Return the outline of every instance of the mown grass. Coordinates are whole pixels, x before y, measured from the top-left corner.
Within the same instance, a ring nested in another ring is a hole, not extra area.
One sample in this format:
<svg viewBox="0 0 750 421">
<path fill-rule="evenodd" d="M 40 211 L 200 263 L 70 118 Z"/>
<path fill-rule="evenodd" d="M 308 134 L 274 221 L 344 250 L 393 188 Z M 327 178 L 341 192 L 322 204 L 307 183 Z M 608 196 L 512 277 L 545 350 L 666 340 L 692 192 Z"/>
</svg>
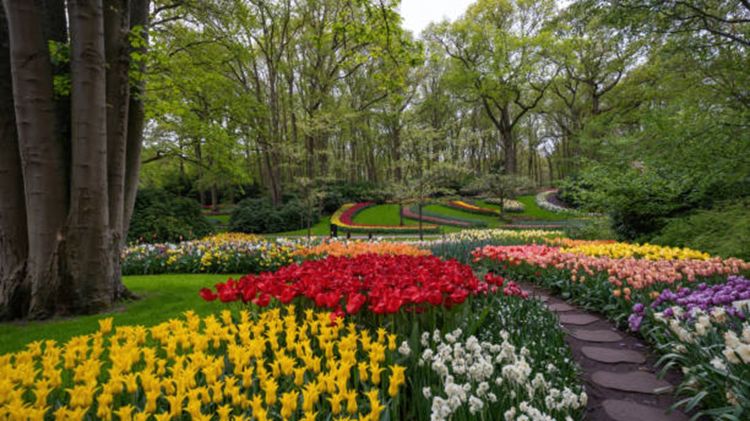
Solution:
<svg viewBox="0 0 750 421">
<path fill-rule="evenodd" d="M 545 210 L 539 207 L 536 202 L 535 195 L 528 195 L 524 196 L 520 196 L 515 199 L 525 205 L 524 212 L 513 214 L 518 216 L 529 217 L 537 219 L 552 220 L 562 220 L 576 218 L 576 215 L 565 213 L 557 213 Z"/>
<path fill-rule="evenodd" d="M 380 205 L 372 206 L 365 209 L 358 213 L 354 218 L 354 222 L 361 224 L 374 225 L 384 225 L 399 226 L 400 222 L 399 209 L 399 204 L 382 204 Z M 418 225 L 418 222 L 410 219 L 404 218 L 404 225 Z"/>
<path fill-rule="evenodd" d="M 439 204 L 433 204 L 425 206 L 425 210 L 448 217 L 451 217 L 462 220 L 470 220 L 481 221 L 487 224 L 486 227 L 491 228 L 498 227 L 505 224 L 497 217 L 499 216 L 481 214 L 464 211 Z"/>
<path fill-rule="evenodd" d="M 114 317 L 114 325 L 136 325 L 153 326 L 169 319 L 178 317 L 187 310 L 194 310 L 197 314 L 204 315 L 219 311 L 224 308 L 221 304 L 206 302 L 199 297 L 198 292 L 202 287 L 210 287 L 231 277 L 236 278 L 240 275 L 186 274 L 170 275 L 126 276 L 123 281 L 129 289 L 139 295 L 141 299 L 121 304 L 111 312 L 93 315 L 44 321 L 0 323 L 0 354 L 16 351 L 23 348 L 29 342 L 45 339 L 50 339 L 63 342 L 75 336 L 91 333 L 98 329 L 98 320 L 109 317 Z"/>
</svg>

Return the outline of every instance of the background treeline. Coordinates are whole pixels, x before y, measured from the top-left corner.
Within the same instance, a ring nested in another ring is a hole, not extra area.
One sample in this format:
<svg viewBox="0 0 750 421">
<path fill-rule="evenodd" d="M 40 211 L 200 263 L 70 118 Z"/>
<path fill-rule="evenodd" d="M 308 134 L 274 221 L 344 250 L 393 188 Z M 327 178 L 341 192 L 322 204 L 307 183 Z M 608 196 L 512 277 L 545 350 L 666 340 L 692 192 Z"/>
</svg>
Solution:
<svg viewBox="0 0 750 421">
<path fill-rule="evenodd" d="M 331 184 L 366 183 L 386 189 L 431 174 L 455 189 L 495 171 L 527 177 L 539 186 L 561 186 L 562 198 L 578 206 L 610 214 L 615 231 L 624 239 L 688 245 L 717 252 L 748 253 L 748 196 L 750 192 L 750 58 L 750 5 L 744 1 L 578 0 L 562 9 L 552 0 L 478 0 L 459 20 L 431 25 L 421 35 L 404 31 L 395 0 L 223 0 L 157 2 L 153 18 L 147 110 L 150 115 L 141 184 L 195 197 L 205 204 L 262 196 L 278 207 L 290 193 L 301 193 L 299 179 Z"/>
</svg>

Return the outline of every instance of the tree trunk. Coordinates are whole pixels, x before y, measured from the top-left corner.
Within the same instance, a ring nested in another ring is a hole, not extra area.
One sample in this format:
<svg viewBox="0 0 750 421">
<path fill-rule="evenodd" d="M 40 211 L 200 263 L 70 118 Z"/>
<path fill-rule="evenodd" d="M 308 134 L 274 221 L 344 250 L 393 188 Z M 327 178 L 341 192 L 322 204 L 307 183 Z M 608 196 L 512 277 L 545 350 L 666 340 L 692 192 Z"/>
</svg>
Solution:
<svg viewBox="0 0 750 421">
<path fill-rule="evenodd" d="M 26 282 L 30 289 L 30 301 L 23 314 L 33 318 L 49 317 L 53 312 L 62 281 L 60 275 L 60 260 L 63 232 L 68 202 L 66 181 L 65 152 L 64 142 L 58 140 L 55 129 L 56 114 L 52 80 L 53 72 L 43 31 L 43 14 L 34 2 L 19 0 L 4 0 L 10 43 L 14 106 L 20 156 L 23 172 L 27 226 L 28 254 Z M 20 250 L 24 244 L 12 244 L 13 249 Z"/>
<path fill-rule="evenodd" d="M 115 294 L 112 256 L 120 251 L 113 237 L 114 227 L 110 226 L 108 179 L 106 74 L 103 7 L 101 0 L 73 0 L 68 3 L 69 9 L 71 36 L 71 109 L 72 125 L 71 142 L 72 146 L 71 163 L 71 198 L 66 230 L 65 259 L 66 276 L 69 281 L 67 291 L 70 295 L 66 310 L 75 313 L 93 313 L 109 307 L 113 302 Z"/>
<path fill-rule="evenodd" d="M 145 113 L 143 100 L 144 88 L 143 77 L 131 84 L 129 94 L 126 149 L 125 178 L 124 213 L 122 235 L 122 240 L 126 242 L 138 187 L 138 179 L 140 168 L 143 132 L 145 120 Z M 140 34 L 143 40 L 143 44 L 133 50 L 145 56 L 148 42 L 148 14 L 150 0 L 131 0 L 130 25 L 131 29 L 140 28 Z M 145 72 L 145 60 L 141 60 L 138 64 L 138 69 L 141 73 Z"/>
<path fill-rule="evenodd" d="M 0 152 L 0 189 L 0 321 L 23 316 L 28 306 L 30 290 L 26 278 L 26 264 L 28 253 L 26 214 L 22 173 L 15 122 L 15 116 L 11 78 L 10 54 L 8 32 L 4 8 L 0 3 L 0 98 L 7 98 L 7 101 L 0 101 Z"/>
</svg>

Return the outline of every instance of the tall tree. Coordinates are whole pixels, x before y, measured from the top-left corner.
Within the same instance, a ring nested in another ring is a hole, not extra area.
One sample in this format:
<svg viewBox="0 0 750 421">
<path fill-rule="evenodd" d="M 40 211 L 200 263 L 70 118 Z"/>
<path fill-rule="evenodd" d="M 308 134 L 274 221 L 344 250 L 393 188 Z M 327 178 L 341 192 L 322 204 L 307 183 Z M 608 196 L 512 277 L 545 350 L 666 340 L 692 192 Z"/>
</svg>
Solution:
<svg viewBox="0 0 750 421">
<path fill-rule="evenodd" d="M 452 75 L 455 84 L 465 91 L 466 100 L 480 104 L 499 133 L 504 155 L 504 171 L 513 174 L 517 172 L 517 140 L 515 131 L 520 121 L 539 104 L 557 69 L 545 53 L 552 41 L 551 33 L 547 26 L 554 11 L 554 3 L 548 0 L 520 1 L 498 0 L 480 0 L 469 8 L 465 15 L 452 24 L 444 24 L 436 30 L 435 38 L 453 60 L 455 66 Z"/>
<path fill-rule="evenodd" d="M 62 1 L 35 2 L 3 0 L 3 10 L 8 26 L 0 25 L 0 40 L 6 53 L 0 53 L 0 72 L 6 76 L 9 69 L 12 82 L 12 95 L 3 95 L 2 142 L 9 152 L 2 159 L 3 203 L 15 203 L 3 210 L 0 227 L 1 258 L 0 263 L 0 318 L 41 318 L 59 314 L 100 312 L 128 293 L 120 280 L 119 256 L 132 206 L 130 193 L 136 180 L 140 133 L 128 133 L 128 127 L 142 127 L 142 112 L 130 113 L 132 89 L 129 76 L 131 60 L 130 35 L 146 27 L 148 1 L 74 0 L 67 2 L 67 17 Z M 69 45 L 69 73 L 63 73 L 66 67 L 53 65 L 49 45 L 65 46 Z M 9 122 L 15 120 L 15 131 Z M 7 92 L 6 83 L 0 87 Z"/>
</svg>

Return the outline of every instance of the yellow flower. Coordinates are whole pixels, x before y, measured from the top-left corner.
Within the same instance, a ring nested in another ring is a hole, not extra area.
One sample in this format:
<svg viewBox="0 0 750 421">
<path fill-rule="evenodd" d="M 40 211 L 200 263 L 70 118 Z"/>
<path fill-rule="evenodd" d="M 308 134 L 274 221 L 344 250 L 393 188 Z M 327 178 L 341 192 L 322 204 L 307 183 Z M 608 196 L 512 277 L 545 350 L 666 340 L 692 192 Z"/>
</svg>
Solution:
<svg viewBox="0 0 750 421">
<path fill-rule="evenodd" d="M 299 393 L 295 391 L 289 392 L 283 394 L 281 398 L 281 402 L 282 406 L 281 411 L 281 416 L 285 419 L 289 419 L 296 410 L 297 408 Z"/>
<path fill-rule="evenodd" d="M 398 365 L 391 365 L 391 374 L 389 387 L 388 392 L 390 396 L 395 398 L 398 394 L 398 390 L 401 385 L 405 383 L 405 367 Z"/>
</svg>

